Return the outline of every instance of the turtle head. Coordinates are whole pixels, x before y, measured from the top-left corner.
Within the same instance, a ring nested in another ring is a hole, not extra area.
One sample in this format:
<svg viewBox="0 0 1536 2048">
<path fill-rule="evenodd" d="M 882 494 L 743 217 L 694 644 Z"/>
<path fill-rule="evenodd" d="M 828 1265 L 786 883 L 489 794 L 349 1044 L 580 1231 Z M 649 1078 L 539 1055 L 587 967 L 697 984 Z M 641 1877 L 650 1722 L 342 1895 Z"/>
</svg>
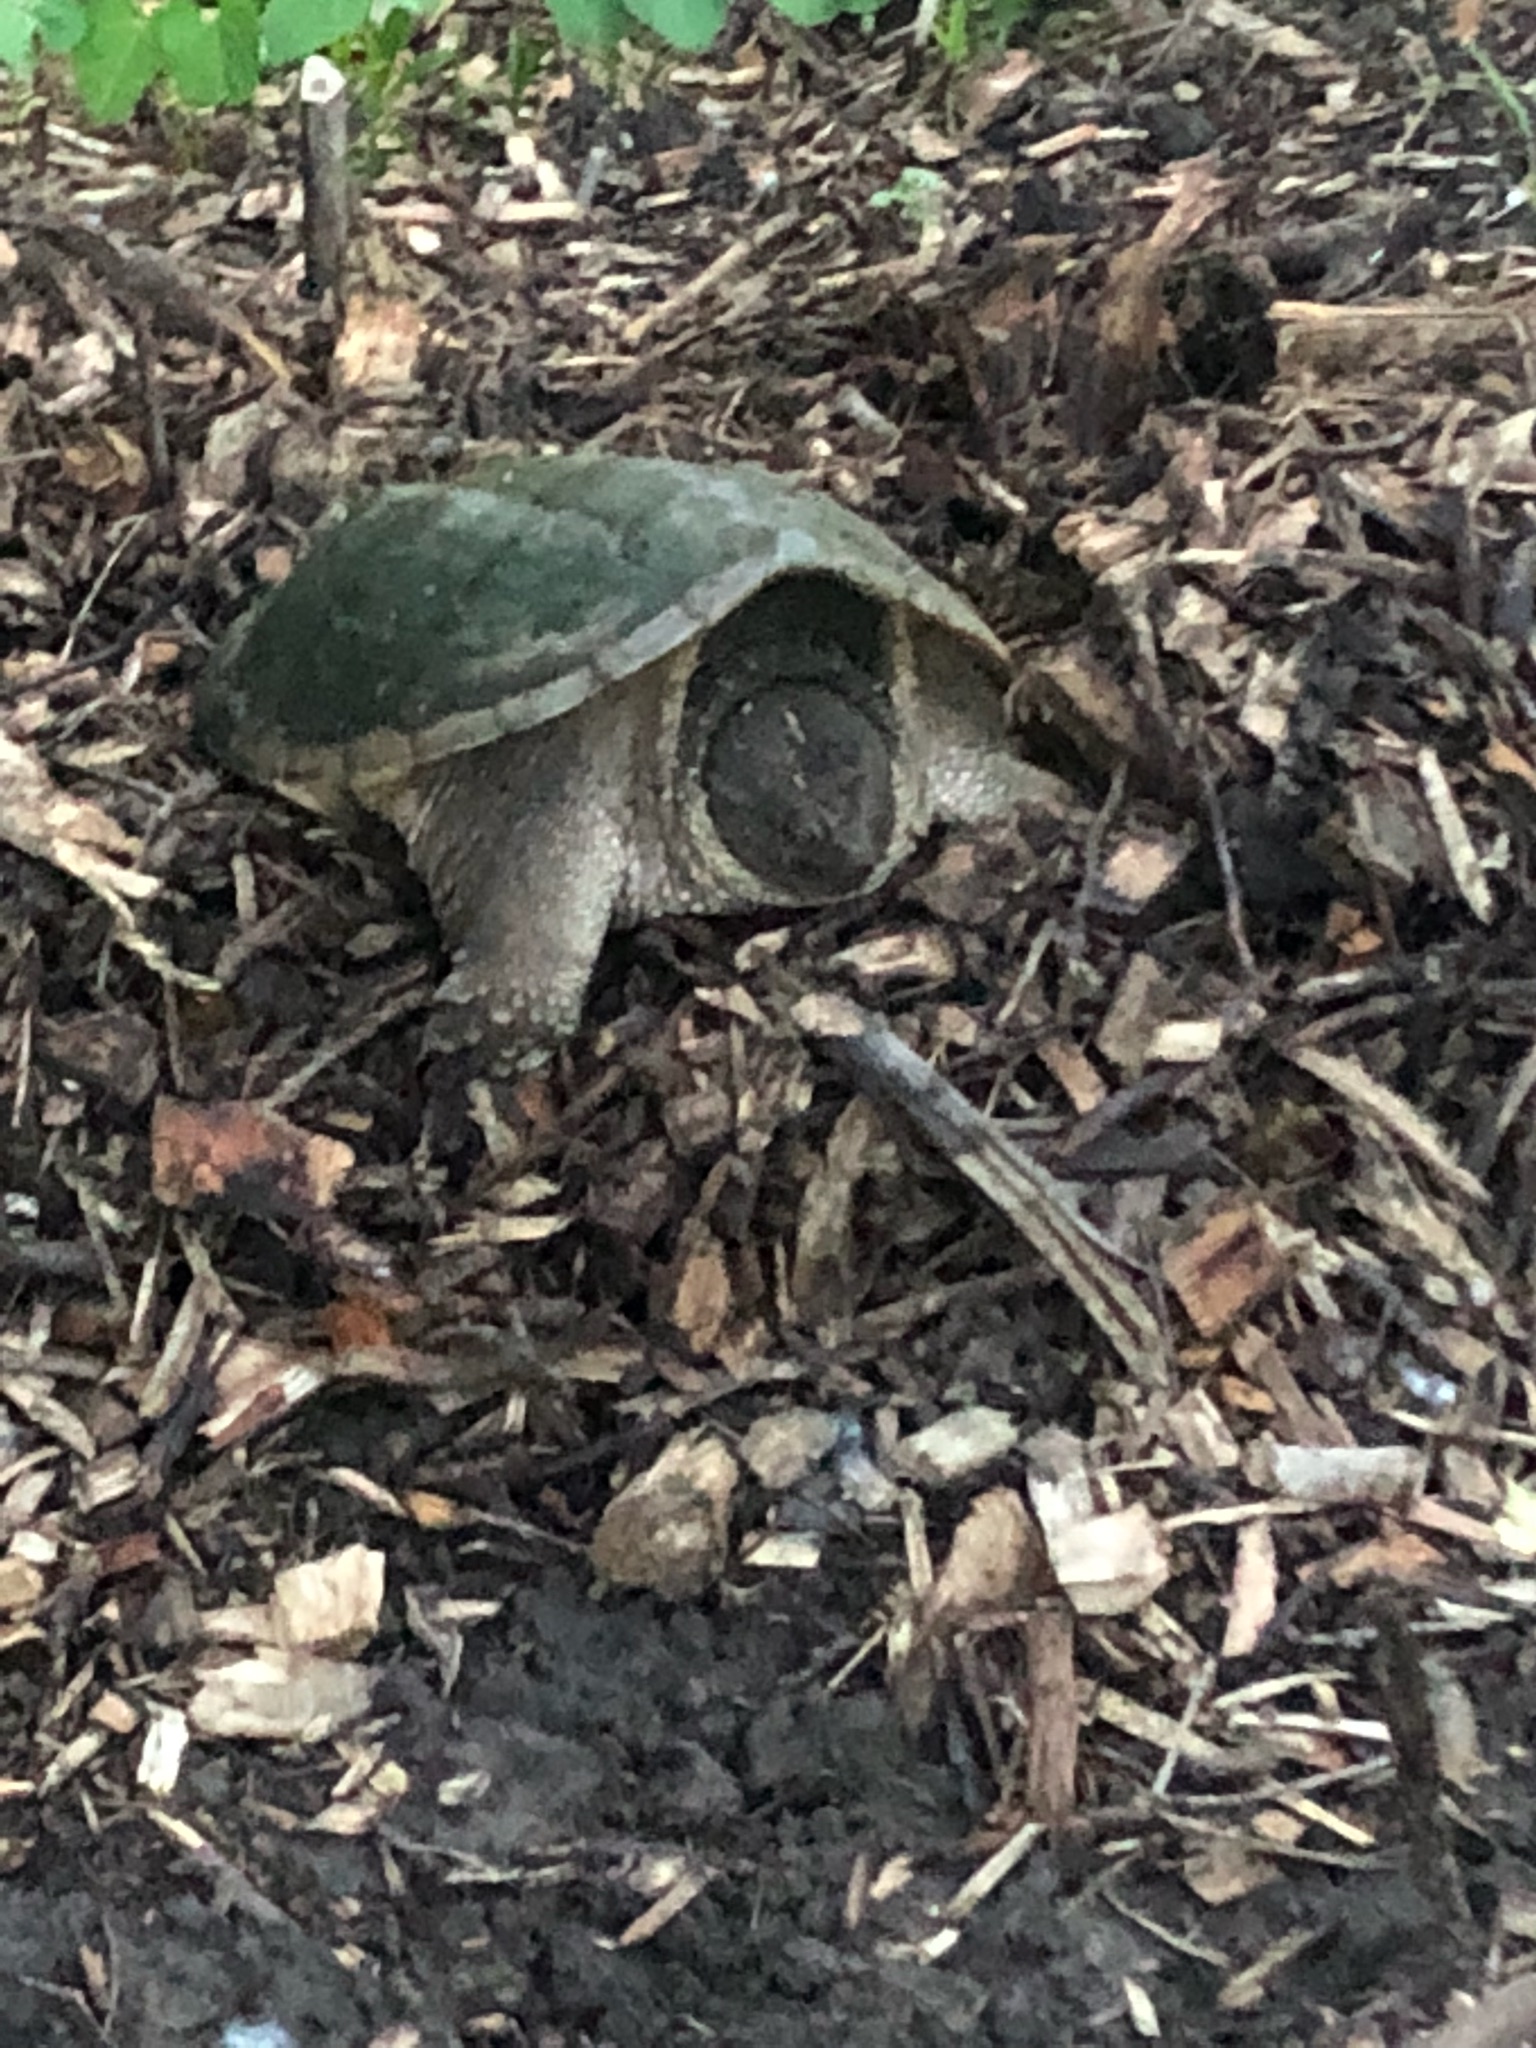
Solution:
<svg viewBox="0 0 1536 2048">
<path fill-rule="evenodd" d="M 855 895 L 881 881 L 904 846 L 900 746 L 891 690 L 886 607 L 844 580 L 821 572 L 783 576 L 755 593 L 706 635 L 690 683 L 682 749 L 714 835 L 735 868 L 749 877 L 765 902 L 814 903 Z"/>
<path fill-rule="evenodd" d="M 816 901 L 856 894 L 887 864 L 897 823 L 891 739 L 873 717 L 834 684 L 796 678 L 765 685 L 740 699 L 714 728 L 701 759 L 701 784 L 714 829 L 731 855 L 781 898 Z"/>
</svg>

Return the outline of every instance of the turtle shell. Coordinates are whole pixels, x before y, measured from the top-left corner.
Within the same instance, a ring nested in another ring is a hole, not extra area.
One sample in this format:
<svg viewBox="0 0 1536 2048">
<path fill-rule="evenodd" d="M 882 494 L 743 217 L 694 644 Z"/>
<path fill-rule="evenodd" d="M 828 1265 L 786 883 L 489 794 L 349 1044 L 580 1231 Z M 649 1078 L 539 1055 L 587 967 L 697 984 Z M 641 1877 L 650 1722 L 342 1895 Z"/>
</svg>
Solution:
<svg viewBox="0 0 1536 2048">
<path fill-rule="evenodd" d="M 710 466 L 600 453 L 518 460 L 481 483 L 393 486 L 324 520 L 291 578 L 251 611 L 203 673 L 197 723 L 208 744 L 242 770 L 329 810 L 360 786 L 402 782 L 413 768 L 538 726 L 686 648 L 766 585 L 801 571 L 836 576 L 882 603 L 904 604 L 964 640 L 1002 673 L 1007 655 L 969 604 L 871 524 L 833 500 L 754 465 Z"/>
</svg>

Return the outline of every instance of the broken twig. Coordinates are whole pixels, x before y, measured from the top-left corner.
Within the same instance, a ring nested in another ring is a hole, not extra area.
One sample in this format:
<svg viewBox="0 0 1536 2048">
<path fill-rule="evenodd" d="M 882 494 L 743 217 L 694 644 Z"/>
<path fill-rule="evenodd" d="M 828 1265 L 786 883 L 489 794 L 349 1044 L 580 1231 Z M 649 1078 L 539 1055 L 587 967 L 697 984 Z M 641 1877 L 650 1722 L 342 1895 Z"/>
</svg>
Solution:
<svg viewBox="0 0 1536 2048">
<path fill-rule="evenodd" d="M 1148 1386 L 1166 1383 L 1166 1345 L 1157 1319 L 1126 1276 L 1132 1264 L 1081 1215 L 1072 1191 L 1037 1163 L 898 1037 L 888 1024 L 841 997 L 810 996 L 795 1004 L 794 1019 L 801 1029 L 830 1046 L 871 1096 L 897 1103 L 964 1176 L 1001 1210 L 1062 1282 L 1072 1290 L 1136 1378 Z"/>
<path fill-rule="evenodd" d="M 348 104 L 344 75 L 327 58 L 315 54 L 306 60 L 301 75 L 303 202 L 303 234 L 305 258 L 304 293 L 316 299 L 331 293 L 339 309 L 344 278 L 348 228 L 347 130 Z"/>
</svg>

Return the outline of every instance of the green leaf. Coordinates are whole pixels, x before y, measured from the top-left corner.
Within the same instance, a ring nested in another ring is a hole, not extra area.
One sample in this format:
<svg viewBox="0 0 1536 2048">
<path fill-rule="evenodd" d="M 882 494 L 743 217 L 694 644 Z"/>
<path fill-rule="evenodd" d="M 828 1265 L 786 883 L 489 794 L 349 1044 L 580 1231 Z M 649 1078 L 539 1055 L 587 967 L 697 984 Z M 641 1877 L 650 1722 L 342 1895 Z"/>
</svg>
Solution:
<svg viewBox="0 0 1536 2048">
<path fill-rule="evenodd" d="M 225 78 L 225 105 L 247 104 L 254 94 L 261 76 L 261 20 L 259 0 L 219 0 L 219 31 L 223 54 Z"/>
<path fill-rule="evenodd" d="M 266 64 L 275 67 L 301 60 L 358 31 L 369 15 L 369 0 L 270 0 L 262 20 L 262 48 Z"/>
<path fill-rule="evenodd" d="M 774 10 L 801 27 L 818 27 L 840 16 L 851 14 L 867 16 L 878 10 L 875 5 L 850 5 L 848 0 L 774 0 Z"/>
<path fill-rule="evenodd" d="M 219 0 L 217 5 L 200 5 L 197 0 L 166 0 L 153 20 L 164 66 L 181 98 L 191 107 L 225 106 L 249 101 L 258 82 L 260 22 L 257 0 Z"/>
<path fill-rule="evenodd" d="M 181 99 L 191 107 L 215 107 L 224 103 L 226 95 L 225 66 L 217 13 L 200 7 L 195 0 L 167 0 L 153 18 L 162 63 Z"/>
<path fill-rule="evenodd" d="M 85 33 L 74 51 L 75 82 L 92 119 L 108 124 L 128 120 L 159 68 L 159 50 L 153 24 L 134 0 L 92 0 Z"/>
<path fill-rule="evenodd" d="M 54 54 L 74 50 L 85 35 L 88 22 L 87 11 L 81 0 L 32 0 L 39 34 L 45 48 Z M 5 1 L 0 0 L 0 12 Z"/>
<path fill-rule="evenodd" d="M 415 17 L 402 6 L 392 7 L 381 17 L 375 7 L 372 19 L 371 54 L 374 60 L 388 66 L 407 47 L 414 32 Z"/>
<path fill-rule="evenodd" d="M 36 39 L 40 39 L 44 49 L 55 54 L 73 50 L 85 33 L 87 18 L 82 0 L 0 0 L 0 67 L 22 77 L 30 76 L 36 57 Z"/>
<path fill-rule="evenodd" d="M 548 11 L 563 42 L 578 49 L 612 49 L 633 24 L 634 18 L 621 0 L 547 0 Z"/>
<path fill-rule="evenodd" d="M 34 37 L 39 25 L 31 0 L 0 0 L 0 66 L 20 75 L 30 75 L 35 59 Z"/>
<path fill-rule="evenodd" d="M 697 51 L 705 49 L 713 42 L 723 26 L 727 9 L 727 0 L 629 0 L 630 11 L 674 47 Z"/>
</svg>

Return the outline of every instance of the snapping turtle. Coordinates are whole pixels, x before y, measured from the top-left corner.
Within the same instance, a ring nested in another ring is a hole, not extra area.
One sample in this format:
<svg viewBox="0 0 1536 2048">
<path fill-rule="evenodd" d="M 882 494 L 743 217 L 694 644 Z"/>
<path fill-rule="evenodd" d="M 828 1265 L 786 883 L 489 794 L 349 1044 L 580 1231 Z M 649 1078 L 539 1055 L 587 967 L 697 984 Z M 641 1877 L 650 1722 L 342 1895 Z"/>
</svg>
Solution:
<svg viewBox="0 0 1536 2048">
<path fill-rule="evenodd" d="M 498 1051 L 526 1064 L 575 1027 L 605 932 L 651 915 L 816 904 L 860 894 L 883 881 L 935 819 L 974 821 L 1036 795 L 1048 781 L 1011 756 L 1004 741 L 1005 650 L 969 605 L 855 513 L 754 465 L 712 467 L 602 453 L 520 460 L 483 484 L 394 486 L 322 523 L 295 573 L 245 617 L 203 674 L 196 712 L 205 740 L 235 767 L 334 817 L 360 804 L 398 827 L 456 956 L 428 1034 L 437 1049 L 489 1035 Z"/>
</svg>

